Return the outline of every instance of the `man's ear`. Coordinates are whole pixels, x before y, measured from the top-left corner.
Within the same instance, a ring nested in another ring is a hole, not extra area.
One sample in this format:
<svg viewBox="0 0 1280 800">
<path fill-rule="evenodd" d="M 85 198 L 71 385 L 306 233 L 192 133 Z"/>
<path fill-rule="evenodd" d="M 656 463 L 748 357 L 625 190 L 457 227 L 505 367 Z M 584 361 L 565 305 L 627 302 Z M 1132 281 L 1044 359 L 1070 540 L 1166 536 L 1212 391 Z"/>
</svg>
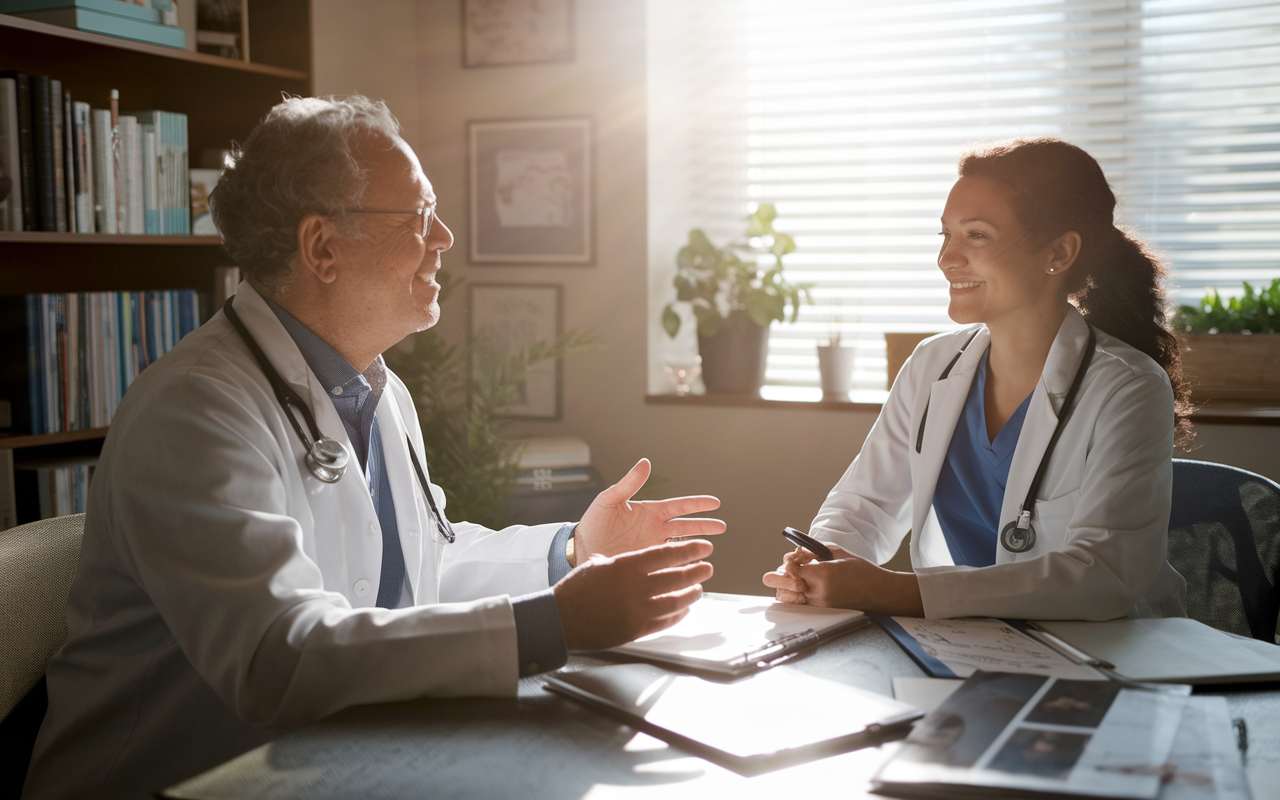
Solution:
<svg viewBox="0 0 1280 800">
<path fill-rule="evenodd" d="M 1082 247 L 1082 239 L 1079 233 L 1075 231 L 1067 231 L 1050 245 L 1047 271 L 1054 274 L 1062 274 L 1072 267 L 1078 258 Z"/>
<path fill-rule="evenodd" d="M 321 283 L 332 283 L 337 277 L 336 265 L 337 257 L 333 247 L 336 234 L 332 220 L 317 213 L 311 213 L 303 217 L 298 226 L 297 233 L 297 263 L 299 267 L 311 274 Z"/>
</svg>

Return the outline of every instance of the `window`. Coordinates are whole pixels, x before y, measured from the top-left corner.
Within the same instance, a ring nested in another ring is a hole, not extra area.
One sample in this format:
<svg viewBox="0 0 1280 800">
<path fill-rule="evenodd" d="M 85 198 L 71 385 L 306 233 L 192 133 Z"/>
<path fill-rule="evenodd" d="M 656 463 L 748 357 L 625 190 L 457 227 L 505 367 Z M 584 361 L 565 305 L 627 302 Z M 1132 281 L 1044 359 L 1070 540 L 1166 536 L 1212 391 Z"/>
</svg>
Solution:
<svg viewBox="0 0 1280 800">
<path fill-rule="evenodd" d="M 1172 297 L 1194 303 L 1210 285 L 1233 290 L 1243 280 L 1268 283 L 1280 269 L 1280 3 L 1183 0 L 905 0 L 890 4 L 850 0 L 698 0 L 649 0 L 650 243 L 655 391 L 664 390 L 661 356 L 697 344 L 667 341 L 655 320 L 668 299 L 675 252 L 691 227 L 702 227 L 719 243 L 739 234 L 752 202 L 776 202 L 779 229 L 796 235 L 798 250 L 787 259 L 791 279 L 814 282 L 814 304 L 803 307 L 799 324 L 775 324 L 771 333 L 766 396 L 817 395 L 816 345 L 837 334 L 859 348 L 854 389 L 884 390 L 884 332 L 947 330 L 947 291 L 936 266 L 938 218 L 960 154 L 969 143 L 1024 135 L 1057 134 L 1085 148 L 1099 160 L 1121 201 L 1121 221 L 1164 252 L 1173 270 Z"/>
</svg>

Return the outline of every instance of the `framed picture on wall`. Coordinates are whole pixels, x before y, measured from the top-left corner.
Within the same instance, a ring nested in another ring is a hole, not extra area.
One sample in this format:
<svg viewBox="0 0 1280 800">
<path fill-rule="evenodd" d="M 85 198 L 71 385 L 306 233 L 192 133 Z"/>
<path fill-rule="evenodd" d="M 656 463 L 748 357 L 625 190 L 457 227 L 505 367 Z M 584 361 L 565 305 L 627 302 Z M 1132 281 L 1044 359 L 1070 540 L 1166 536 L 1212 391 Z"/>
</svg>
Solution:
<svg viewBox="0 0 1280 800">
<path fill-rule="evenodd" d="M 574 0 L 463 0 L 464 30 L 464 67 L 471 67 L 573 61 L 575 55 L 574 38 Z"/>
<path fill-rule="evenodd" d="M 472 375 L 483 375 L 518 351 L 536 342 L 552 342 L 561 335 L 563 326 L 562 303 L 563 286 L 551 284 L 472 284 L 469 288 L 470 333 L 473 344 Z M 558 359 L 533 364 L 517 384 L 515 403 L 498 411 L 501 417 L 553 420 L 561 418 L 562 362 Z"/>
<path fill-rule="evenodd" d="M 470 180 L 470 262 L 483 264 L 539 264 L 590 265 L 593 260 L 593 229 L 592 122 L 586 118 L 563 118 L 557 119 L 469 122 Z"/>
</svg>

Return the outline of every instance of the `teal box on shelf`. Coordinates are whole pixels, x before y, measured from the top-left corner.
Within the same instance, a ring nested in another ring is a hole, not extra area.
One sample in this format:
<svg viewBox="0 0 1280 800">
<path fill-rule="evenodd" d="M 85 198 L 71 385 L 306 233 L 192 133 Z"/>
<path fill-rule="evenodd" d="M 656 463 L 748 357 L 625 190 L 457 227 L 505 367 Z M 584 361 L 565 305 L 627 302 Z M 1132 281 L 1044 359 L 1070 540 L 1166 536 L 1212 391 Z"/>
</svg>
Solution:
<svg viewBox="0 0 1280 800">
<path fill-rule="evenodd" d="M 78 8 L 159 24 L 160 20 L 160 13 L 152 7 L 139 5 L 123 0 L 0 0 L 0 12 L 9 14 Z"/>
<path fill-rule="evenodd" d="M 180 49 L 185 46 L 185 32 L 181 28 L 160 24 L 158 11 L 152 8 L 139 6 L 119 0 L 0 0 L 0 12 L 64 27 Z"/>
</svg>

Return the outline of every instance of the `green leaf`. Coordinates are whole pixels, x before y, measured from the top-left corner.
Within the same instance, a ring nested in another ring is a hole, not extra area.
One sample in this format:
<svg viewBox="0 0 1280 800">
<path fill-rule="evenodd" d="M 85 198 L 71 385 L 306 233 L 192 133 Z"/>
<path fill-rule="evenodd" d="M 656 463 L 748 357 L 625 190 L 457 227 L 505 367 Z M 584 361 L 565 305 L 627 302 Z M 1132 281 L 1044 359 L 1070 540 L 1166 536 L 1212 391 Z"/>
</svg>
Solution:
<svg viewBox="0 0 1280 800">
<path fill-rule="evenodd" d="M 662 315 L 662 324 L 665 331 L 670 338 L 675 338 L 679 330 L 681 323 L 680 318 L 669 303 L 664 309 Z"/>
<path fill-rule="evenodd" d="M 796 248 L 794 239 L 791 235 L 783 233 L 776 233 L 774 239 L 774 241 L 770 249 L 770 253 L 779 258 L 784 255 L 793 252 Z M 781 266 L 781 260 L 778 265 Z"/>
<path fill-rule="evenodd" d="M 693 309 L 698 323 L 698 333 L 704 336 L 715 336 L 720 330 L 724 323 L 724 319 L 715 308 L 696 304 Z"/>
<path fill-rule="evenodd" d="M 689 302 L 697 297 L 698 293 L 694 284 L 689 281 L 685 276 L 677 275 L 673 281 L 677 292 L 677 301 L 684 302 Z"/>
</svg>

